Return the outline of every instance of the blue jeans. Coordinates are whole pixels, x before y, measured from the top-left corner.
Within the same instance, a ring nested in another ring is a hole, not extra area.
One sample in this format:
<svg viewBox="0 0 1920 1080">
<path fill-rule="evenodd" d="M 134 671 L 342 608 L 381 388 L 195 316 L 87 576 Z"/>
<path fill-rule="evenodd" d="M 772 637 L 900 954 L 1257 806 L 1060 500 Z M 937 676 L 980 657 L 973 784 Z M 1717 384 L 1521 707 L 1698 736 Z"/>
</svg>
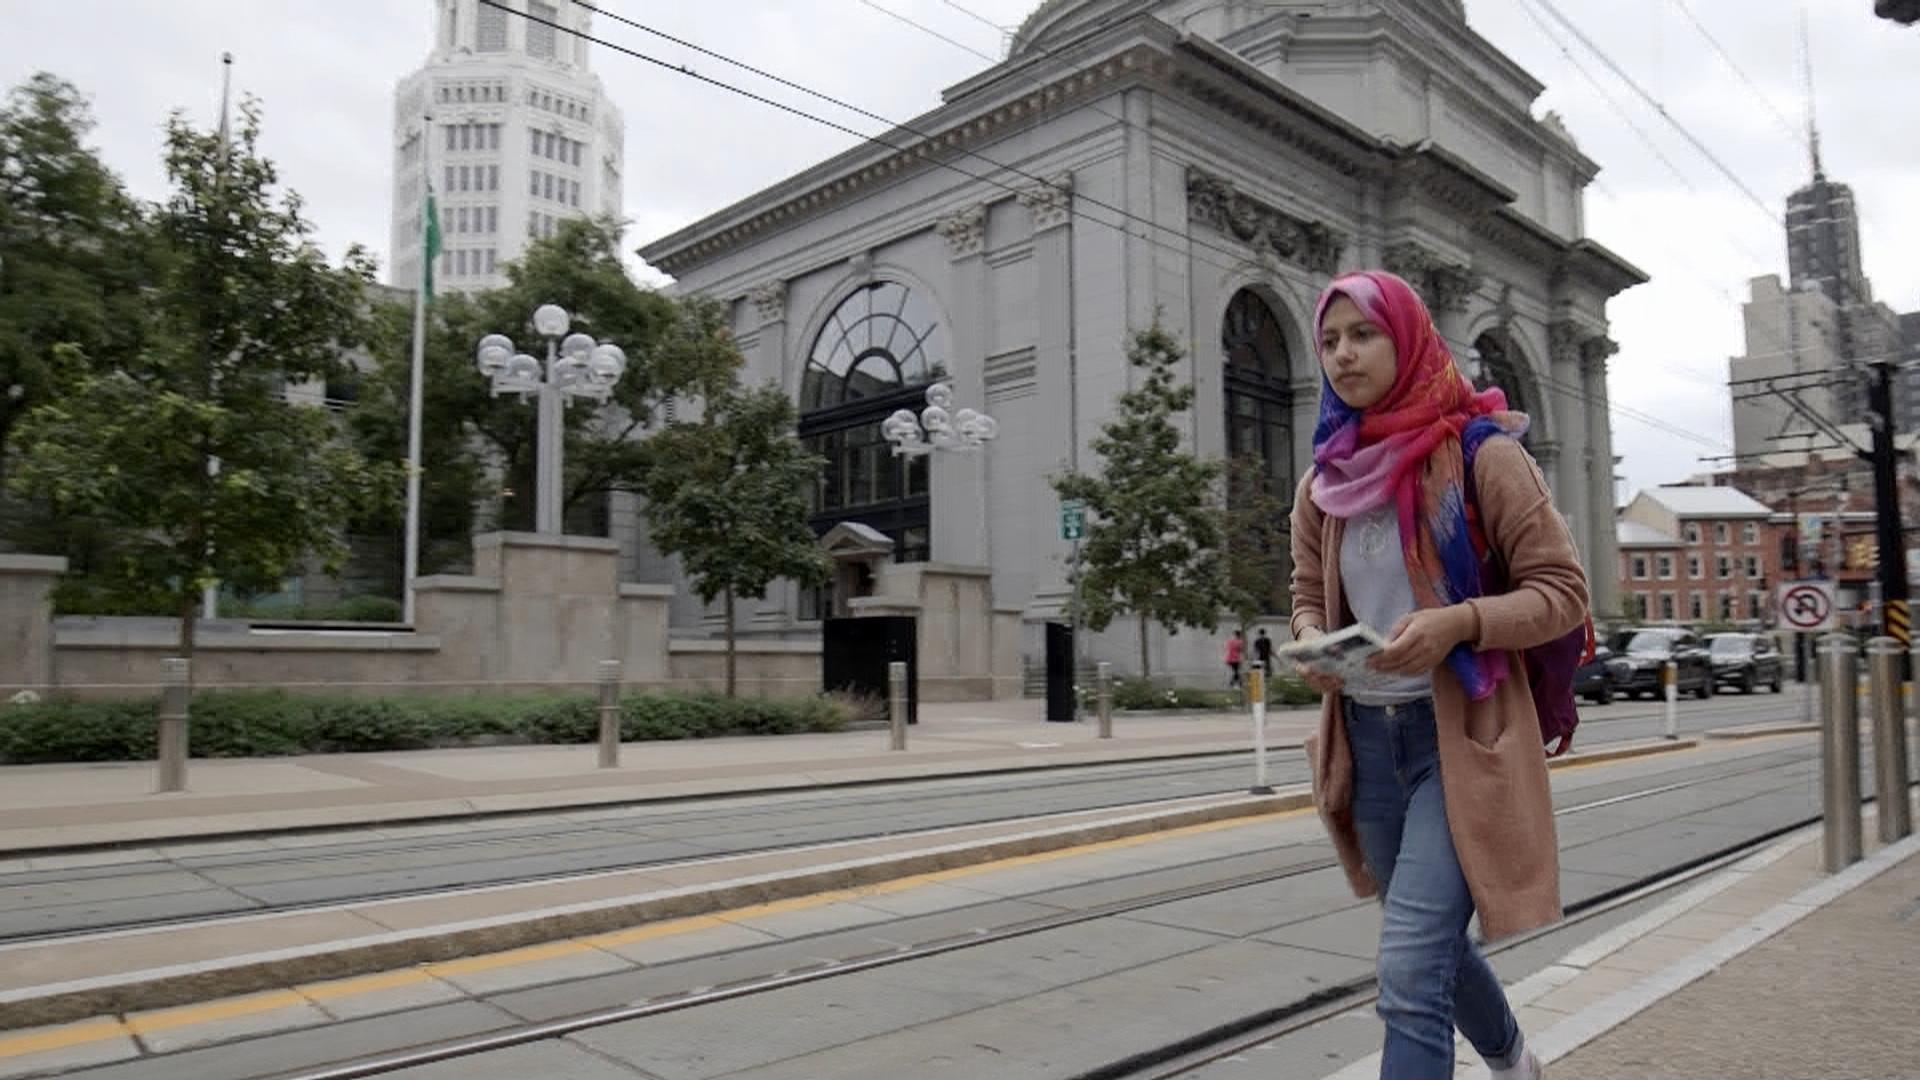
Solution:
<svg viewBox="0 0 1920 1080">
<path fill-rule="evenodd" d="M 1500 982 L 1466 931 L 1474 908 L 1450 835 L 1441 787 L 1433 706 L 1430 699 L 1397 706 L 1365 706 L 1346 699 L 1343 703 L 1354 768 L 1352 812 L 1366 863 L 1378 885 L 1384 914 L 1377 961 L 1379 996 L 1376 1008 L 1386 1025 L 1381 1080 L 1433 1080 L 1454 1076 L 1454 1026 L 1494 1068 L 1511 1068 L 1524 1052 L 1520 1033 Z"/>
</svg>

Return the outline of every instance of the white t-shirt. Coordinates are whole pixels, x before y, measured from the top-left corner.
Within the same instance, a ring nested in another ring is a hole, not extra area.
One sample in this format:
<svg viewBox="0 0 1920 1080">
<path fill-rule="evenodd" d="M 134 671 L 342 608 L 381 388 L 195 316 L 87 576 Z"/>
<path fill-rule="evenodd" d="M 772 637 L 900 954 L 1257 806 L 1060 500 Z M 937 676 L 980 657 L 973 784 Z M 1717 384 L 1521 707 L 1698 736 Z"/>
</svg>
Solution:
<svg viewBox="0 0 1920 1080">
<path fill-rule="evenodd" d="M 1396 506 L 1391 503 L 1354 516 L 1347 521 L 1340 553 L 1340 578 L 1346 602 L 1356 620 L 1386 636 L 1401 618 L 1417 608 L 1403 559 Z M 1431 674 L 1397 675 L 1370 673 L 1361 681 L 1348 681 L 1343 692 L 1359 704 L 1373 706 L 1400 704 L 1432 696 Z"/>
</svg>

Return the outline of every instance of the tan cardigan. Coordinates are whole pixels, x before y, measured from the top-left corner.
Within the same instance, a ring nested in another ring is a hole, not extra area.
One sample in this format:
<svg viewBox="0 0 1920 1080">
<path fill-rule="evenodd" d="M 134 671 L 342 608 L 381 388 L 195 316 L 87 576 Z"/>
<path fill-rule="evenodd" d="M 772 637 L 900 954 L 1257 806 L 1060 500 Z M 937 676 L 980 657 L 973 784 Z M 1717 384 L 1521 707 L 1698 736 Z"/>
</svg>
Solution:
<svg viewBox="0 0 1920 1080">
<path fill-rule="evenodd" d="M 1492 940 L 1548 924 L 1561 916 L 1556 835 L 1545 756 L 1520 650 L 1555 639 L 1581 623 L 1589 605 L 1587 581 L 1567 529 L 1531 456 L 1512 438 L 1490 438 L 1479 449 L 1474 463 L 1478 506 L 1488 541 L 1509 573 L 1510 592 L 1469 601 L 1479 620 L 1476 650 L 1509 650 L 1509 673 L 1488 700 L 1471 703 L 1445 664 L 1432 671 L 1443 797 L 1457 854 L 1487 939 Z M 1292 629 L 1296 637 L 1304 627 L 1336 629 L 1353 621 L 1342 596 L 1338 557 L 1346 521 L 1324 514 L 1310 499 L 1311 471 L 1298 489 L 1292 515 Z M 1374 896 L 1378 887 L 1365 867 L 1351 814 L 1352 758 L 1336 694 L 1324 697 L 1318 733 L 1307 745 L 1316 803 L 1356 896 Z"/>
</svg>

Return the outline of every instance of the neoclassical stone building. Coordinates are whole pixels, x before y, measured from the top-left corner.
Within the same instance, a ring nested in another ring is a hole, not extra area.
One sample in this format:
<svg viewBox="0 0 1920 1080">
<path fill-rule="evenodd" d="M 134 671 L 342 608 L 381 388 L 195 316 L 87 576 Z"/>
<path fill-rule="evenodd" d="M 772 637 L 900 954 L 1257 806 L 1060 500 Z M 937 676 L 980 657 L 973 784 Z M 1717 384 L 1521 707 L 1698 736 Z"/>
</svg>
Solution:
<svg viewBox="0 0 1920 1080">
<path fill-rule="evenodd" d="M 1185 422 L 1201 455 L 1258 454 L 1279 490 L 1289 493 L 1307 465 L 1320 384 L 1308 323 L 1316 293 L 1338 269 L 1385 265 L 1417 283 L 1470 375 L 1500 383 L 1535 422 L 1529 440 L 1580 543 L 1600 611 L 1617 610 L 1605 302 L 1645 276 L 1583 233 L 1583 190 L 1599 170 L 1555 118 L 1530 114 L 1541 85 L 1472 30 L 1459 0 L 1045 0 L 1016 33 L 1007 60 L 948 90 L 940 108 L 641 249 L 687 290 L 727 299 L 755 380 L 778 380 L 801 405 L 801 432 L 829 461 L 816 501 L 816 525 L 847 553 L 847 566 L 828 595 L 776 595 L 753 613 L 752 626 L 794 634 L 871 587 L 878 563 L 990 575 L 992 607 L 1031 626 L 1060 612 L 1070 546 L 1060 538 L 1050 474 L 1095 464 L 1087 447 L 1132 375 L 1124 357 L 1127 335 L 1158 318 L 1184 342 L 1199 404 Z M 959 402 L 998 419 L 1001 435 L 985 454 L 892 458 L 878 426 L 897 407 L 919 408 L 927 382 L 950 379 Z M 1157 670 L 1215 670 L 1216 642 L 1189 633 L 1165 640 L 1155 634 Z M 1127 671 L 1136 652 L 1131 625 L 1115 624 L 1091 649 Z"/>
</svg>

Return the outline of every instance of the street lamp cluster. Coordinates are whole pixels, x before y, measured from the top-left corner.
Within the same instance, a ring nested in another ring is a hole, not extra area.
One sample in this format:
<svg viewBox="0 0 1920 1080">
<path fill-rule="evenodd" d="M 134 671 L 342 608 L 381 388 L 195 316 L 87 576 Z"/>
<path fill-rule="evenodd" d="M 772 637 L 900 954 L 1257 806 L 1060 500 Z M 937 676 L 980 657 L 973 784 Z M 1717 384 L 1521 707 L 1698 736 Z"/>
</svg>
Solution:
<svg viewBox="0 0 1920 1080">
<path fill-rule="evenodd" d="M 502 334 L 488 334 L 479 341 L 474 359 L 479 372 L 490 380 L 493 396 L 513 392 L 523 399 L 538 395 L 538 422 L 536 446 L 536 533 L 560 535 L 562 529 L 563 441 L 563 409 L 576 398 L 605 402 L 624 373 L 628 359 L 621 347 L 572 330 L 572 319 L 561 306 L 546 303 L 533 312 L 534 329 L 548 342 L 545 366 L 532 355 L 515 352 L 513 340 Z"/>
<path fill-rule="evenodd" d="M 935 450 L 970 451 L 997 437 L 998 425 L 992 417 L 970 408 L 953 409 L 953 393 L 950 384 L 942 382 L 930 386 L 926 392 L 927 407 L 917 415 L 906 408 L 895 411 L 881 425 L 882 434 L 892 444 L 894 455 L 917 456 L 928 454 Z"/>
</svg>

